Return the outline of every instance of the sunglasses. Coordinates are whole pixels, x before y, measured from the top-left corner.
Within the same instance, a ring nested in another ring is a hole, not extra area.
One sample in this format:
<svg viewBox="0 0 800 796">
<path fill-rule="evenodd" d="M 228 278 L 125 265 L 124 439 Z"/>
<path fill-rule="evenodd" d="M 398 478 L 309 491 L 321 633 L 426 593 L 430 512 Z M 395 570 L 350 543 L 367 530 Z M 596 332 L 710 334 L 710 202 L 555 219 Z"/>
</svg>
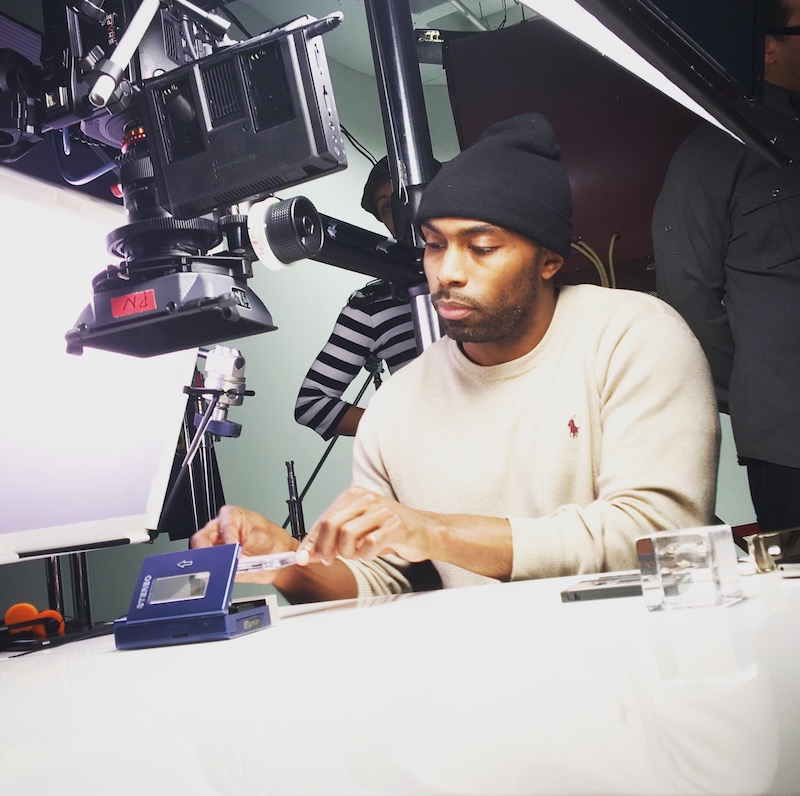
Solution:
<svg viewBox="0 0 800 796">
<path fill-rule="evenodd" d="M 780 28 L 769 28 L 764 32 L 768 35 L 779 36 L 790 35 L 788 36 L 796 35 L 800 35 L 800 25 Z"/>
</svg>

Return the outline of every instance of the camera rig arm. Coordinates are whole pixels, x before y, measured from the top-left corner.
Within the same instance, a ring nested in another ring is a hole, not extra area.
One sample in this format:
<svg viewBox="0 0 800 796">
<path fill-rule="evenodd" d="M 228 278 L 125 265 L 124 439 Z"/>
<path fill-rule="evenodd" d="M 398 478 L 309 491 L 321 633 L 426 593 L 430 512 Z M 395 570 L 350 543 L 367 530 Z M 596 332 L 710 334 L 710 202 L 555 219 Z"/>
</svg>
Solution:
<svg viewBox="0 0 800 796">
<path fill-rule="evenodd" d="M 161 7 L 173 8 L 186 15 L 201 26 L 209 35 L 218 40 L 226 35 L 231 23 L 218 15 L 200 8 L 187 0 L 143 0 L 131 19 L 125 32 L 114 49 L 106 58 L 102 58 L 94 64 L 90 78 L 94 77 L 93 86 L 88 95 L 88 100 L 94 108 L 104 108 L 118 87 L 133 56 Z"/>
</svg>

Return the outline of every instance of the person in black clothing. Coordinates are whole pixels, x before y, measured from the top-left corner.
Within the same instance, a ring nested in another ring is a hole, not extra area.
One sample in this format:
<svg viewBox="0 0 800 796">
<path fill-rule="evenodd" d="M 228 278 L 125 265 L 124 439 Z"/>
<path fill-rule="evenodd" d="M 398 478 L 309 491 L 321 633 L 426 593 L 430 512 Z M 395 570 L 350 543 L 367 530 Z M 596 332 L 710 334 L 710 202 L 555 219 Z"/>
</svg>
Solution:
<svg viewBox="0 0 800 796">
<path fill-rule="evenodd" d="M 765 0 L 765 100 L 745 109 L 751 119 L 793 163 L 779 167 L 711 124 L 702 124 L 680 147 L 671 161 L 654 213 L 653 230 L 658 295 L 679 310 L 699 339 L 712 368 L 720 411 L 729 412 L 739 461 L 747 467 L 750 491 L 761 531 L 800 527 L 800 0 Z"/>
</svg>

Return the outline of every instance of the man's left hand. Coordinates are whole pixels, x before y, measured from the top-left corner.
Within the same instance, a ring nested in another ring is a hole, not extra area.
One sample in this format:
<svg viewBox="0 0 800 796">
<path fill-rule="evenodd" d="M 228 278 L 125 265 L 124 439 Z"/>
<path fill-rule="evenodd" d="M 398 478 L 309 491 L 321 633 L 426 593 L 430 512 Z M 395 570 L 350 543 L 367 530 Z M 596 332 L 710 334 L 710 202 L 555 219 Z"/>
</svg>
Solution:
<svg viewBox="0 0 800 796">
<path fill-rule="evenodd" d="M 371 559 L 386 553 L 395 553 L 409 561 L 422 561 L 432 557 L 432 545 L 436 514 L 412 509 L 384 496 L 360 487 L 350 487 L 318 518 L 298 548 L 298 564 L 303 564 L 318 561 L 329 564 L 338 556 L 350 559 Z"/>
</svg>

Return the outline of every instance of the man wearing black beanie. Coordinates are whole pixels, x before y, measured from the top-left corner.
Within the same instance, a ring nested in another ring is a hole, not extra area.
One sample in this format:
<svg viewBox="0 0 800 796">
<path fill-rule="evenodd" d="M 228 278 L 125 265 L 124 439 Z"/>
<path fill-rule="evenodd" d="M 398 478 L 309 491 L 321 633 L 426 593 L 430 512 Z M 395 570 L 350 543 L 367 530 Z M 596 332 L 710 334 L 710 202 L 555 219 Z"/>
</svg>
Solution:
<svg viewBox="0 0 800 796">
<path fill-rule="evenodd" d="M 239 541 L 249 553 L 298 549 L 298 564 L 269 577 L 290 600 L 315 600 L 391 593 L 413 589 L 412 562 L 433 561 L 444 587 L 634 568 L 636 537 L 655 531 L 706 525 L 713 517 L 719 441 L 718 419 L 708 366 L 698 343 L 678 314 L 660 300 L 645 294 L 584 285 L 555 289 L 553 279 L 571 249 L 571 190 L 549 122 L 531 112 L 490 127 L 478 142 L 443 167 L 424 192 L 416 219 L 426 240 L 424 264 L 432 300 L 446 334 L 389 380 L 372 399 L 360 423 L 354 451 L 353 484 L 324 512 L 300 545 L 259 514 L 229 506 L 194 539 L 197 545 Z"/>
</svg>

